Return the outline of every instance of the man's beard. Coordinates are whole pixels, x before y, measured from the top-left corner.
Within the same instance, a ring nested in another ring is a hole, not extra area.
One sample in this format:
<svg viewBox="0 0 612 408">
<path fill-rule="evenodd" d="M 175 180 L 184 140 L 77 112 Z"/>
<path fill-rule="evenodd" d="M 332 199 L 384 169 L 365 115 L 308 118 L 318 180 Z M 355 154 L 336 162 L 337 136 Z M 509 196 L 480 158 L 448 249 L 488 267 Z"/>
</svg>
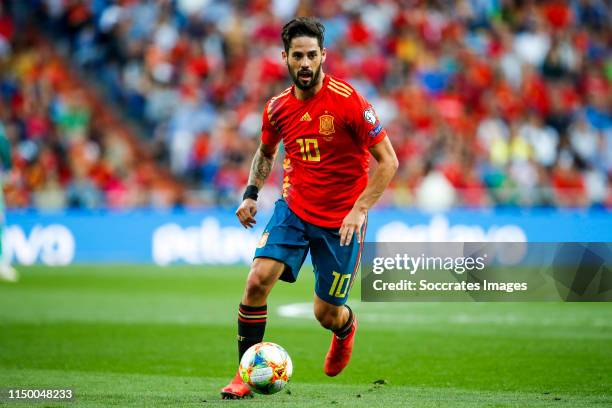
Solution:
<svg viewBox="0 0 612 408">
<path fill-rule="evenodd" d="M 317 69 L 313 74 L 311 70 L 300 70 L 294 75 L 289 66 L 288 67 L 291 77 L 294 83 L 300 90 L 307 91 L 316 85 L 319 81 L 320 76 L 322 68 L 322 64 L 320 64 Z M 308 82 L 304 83 L 300 77 L 299 77 L 301 73 L 309 73 L 311 76 Z"/>
</svg>

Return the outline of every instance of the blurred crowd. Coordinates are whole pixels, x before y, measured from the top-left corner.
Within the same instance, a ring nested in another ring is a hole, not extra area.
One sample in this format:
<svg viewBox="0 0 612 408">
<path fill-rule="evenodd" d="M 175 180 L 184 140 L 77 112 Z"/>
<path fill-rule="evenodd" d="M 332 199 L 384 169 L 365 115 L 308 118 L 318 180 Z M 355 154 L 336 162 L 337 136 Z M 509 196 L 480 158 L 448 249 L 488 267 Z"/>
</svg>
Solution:
<svg viewBox="0 0 612 408">
<path fill-rule="evenodd" d="M 13 167 L 9 173 L 5 167 L 0 174 L 4 186 L 7 207 L 48 209 L 79 208 L 85 209 L 151 207 L 169 208 L 180 204 L 183 187 L 169 171 L 157 164 L 149 147 L 137 138 L 133 130 L 81 75 L 48 38 L 28 21 L 30 10 L 24 3 L 1 2 L 0 7 L 0 132 L 11 141 Z M 24 14 L 19 15 L 19 6 L 25 6 L 21 10 Z"/>
<path fill-rule="evenodd" d="M 398 154 L 401 166 L 382 204 L 442 209 L 455 205 L 471 207 L 508 206 L 612 206 L 612 6 L 605 0 L 538 1 L 502 0 L 377 0 L 373 1 L 291 0 L 49 0 L 5 2 L 0 17 L 0 120 L 13 142 L 17 165 L 9 181 L 9 205 L 24 207 L 106 207 L 235 205 L 242 193 L 261 130 L 261 111 L 266 100 L 290 85 L 281 57 L 280 27 L 295 15 L 314 15 L 325 24 L 328 55 L 325 71 L 350 82 L 374 105 Z M 279 188 L 281 165 L 276 167 L 262 201 L 272 202 Z M 43 38 L 26 40 L 28 31 L 16 25 L 34 25 Z"/>
</svg>

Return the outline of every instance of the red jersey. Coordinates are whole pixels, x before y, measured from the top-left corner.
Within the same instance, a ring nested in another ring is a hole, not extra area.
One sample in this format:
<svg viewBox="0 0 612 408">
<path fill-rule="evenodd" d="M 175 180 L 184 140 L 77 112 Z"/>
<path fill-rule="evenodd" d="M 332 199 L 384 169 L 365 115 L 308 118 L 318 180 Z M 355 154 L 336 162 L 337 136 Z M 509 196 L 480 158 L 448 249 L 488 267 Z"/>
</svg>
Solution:
<svg viewBox="0 0 612 408">
<path fill-rule="evenodd" d="M 343 220 L 367 185 L 370 155 L 369 148 L 383 140 L 386 134 L 371 105 L 349 84 L 326 74 L 321 89 L 312 97 L 303 101 L 295 98 L 294 85 L 269 100 L 263 112 L 262 139 L 263 144 L 274 145 L 283 140 L 285 152 L 282 194 L 290 209 L 303 220 L 317 226 L 329 228 L 339 228 Z"/>
</svg>

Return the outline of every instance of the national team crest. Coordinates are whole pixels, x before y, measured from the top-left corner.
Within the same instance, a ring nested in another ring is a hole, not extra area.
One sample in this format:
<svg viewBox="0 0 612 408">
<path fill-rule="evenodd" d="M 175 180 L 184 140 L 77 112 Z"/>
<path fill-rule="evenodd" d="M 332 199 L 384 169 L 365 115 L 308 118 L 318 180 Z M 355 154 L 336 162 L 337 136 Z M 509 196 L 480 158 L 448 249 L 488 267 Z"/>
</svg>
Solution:
<svg viewBox="0 0 612 408">
<path fill-rule="evenodd" d="M 264 232 L 261 237 L 259 243 L 258 242 L 257 248 L 263 248 L 266 244 L 269 236 L 269 232 Z"/>
<path fill-rule="evenodd" d="M 319 129 L 319 133 L 320 133 L 324 135 L 329 135 L 333 133 L 335 133 L 334 122 L 334 118 L 333 116 L 328 114 L 324 114 L 319 117 L 320 123 Z"/>
</svg>

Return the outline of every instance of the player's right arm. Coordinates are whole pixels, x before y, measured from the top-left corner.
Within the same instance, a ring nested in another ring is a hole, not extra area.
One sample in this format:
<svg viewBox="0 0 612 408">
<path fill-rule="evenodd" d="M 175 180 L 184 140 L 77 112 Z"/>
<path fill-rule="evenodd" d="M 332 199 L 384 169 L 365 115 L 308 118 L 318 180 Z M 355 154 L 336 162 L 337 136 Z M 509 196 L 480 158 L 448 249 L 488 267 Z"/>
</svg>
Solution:
<svg viewBox="0 0 612 408">
<path fill-rule="evenodd" d="M 256 224 L 255 216 L 257 212 L 256 199 L 248 196 L 256 187 L 255 196 L 256 197 L 257 193 L 263 186 L 272 169 L 278 149 L 278 144 L 266 144 L 262 142 L 258 148 L 253 159 L 248 180 L 248 186 L 243 201 L 237 210 L 236 215 L 241 223 L 245 228 L 249 228 Z"/>
<path fill-rule="evenodd" d="M 276 156 L 278 149 L 278 144 L 266 144 L 261 142 L 256 152 L 252 163 L 248 181 L 248 185 L 253 185 L 260 189 L 264 186 L 265 181 L 271 172 Z"/>
<path fill-rule="evenodd" d="M 236 215 L 241 223 L 245 228 L 249 228 L 256 224 L 255 217 L 257 211 L 256 202 L 258 193 L 264 185 L 266 180 L 272 169 L 276 156 L 281 138 L 270 120 L 271 114 L 271 104 L 274 98 L 267 103 L 264 109 L 262 119 L 262 133 L 261 142 L 254 156 L 252 163 L 248 181 L 248 185 L 243 197 L 243 201 L 237 210 Z"/>
</svg>

